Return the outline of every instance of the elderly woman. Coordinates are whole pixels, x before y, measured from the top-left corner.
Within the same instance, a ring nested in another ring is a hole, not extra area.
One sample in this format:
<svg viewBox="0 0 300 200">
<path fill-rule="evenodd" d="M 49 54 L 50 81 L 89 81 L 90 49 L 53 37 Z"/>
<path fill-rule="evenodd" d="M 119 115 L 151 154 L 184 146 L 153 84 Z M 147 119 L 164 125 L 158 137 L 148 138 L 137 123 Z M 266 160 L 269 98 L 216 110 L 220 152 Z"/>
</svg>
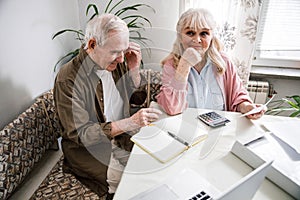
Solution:
<svg viewBox="0 0 300 200">
<path fill-rule="evenodd" d="M 222 51 L 222 45 L 215 35 L 216 24 L 211 13 L 204 9 L 190 9 L 182 14 L 177 24 L 177 37 L 171 53 L 162 61 L 163 67 L 163 75 L 162 80 L 163 84 L 160 92 L 157 97 L 158 102 L 168 114 L 173 115 L 183 112 L 187 107 L 219 110 L 234 111 L 244 113 L 263 105 L 254 105 L 236 72 L 235 68 L 230 60 Z M 251 119 L 257 119 L 263 115 L 266 110 L 265 106 L 260 112 L 246 116 Z"/>
</svg>

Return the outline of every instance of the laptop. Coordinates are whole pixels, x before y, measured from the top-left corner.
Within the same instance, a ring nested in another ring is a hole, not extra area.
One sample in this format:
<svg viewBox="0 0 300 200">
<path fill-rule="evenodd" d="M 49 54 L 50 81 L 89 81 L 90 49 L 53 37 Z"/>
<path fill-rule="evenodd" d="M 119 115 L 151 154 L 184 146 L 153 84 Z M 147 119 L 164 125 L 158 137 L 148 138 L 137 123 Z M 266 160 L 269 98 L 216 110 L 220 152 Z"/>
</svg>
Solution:
<svg viewBox="0 0 300 200">
<path fill-rule="evenodd" d="M 251 200 L 260 186 L 264 179 L 268 171 L 271 167 L 273 161 L 270 161 L 263 164 L 244 177 L 239 181 L 235 184 L 230 187 L 226 190 L 222 192 L 218 190 L 211 184 L 203 178 L 200 174 L 195 171 L 191 169 L 187 168 L 183 170 L 175 177 L 166 180 L 162 183 L 157 186 L 139 194 L 131 198 L 130 200 L 194 200 L 236 200 L 240 199 L 247 200 Z"/>
</svg>

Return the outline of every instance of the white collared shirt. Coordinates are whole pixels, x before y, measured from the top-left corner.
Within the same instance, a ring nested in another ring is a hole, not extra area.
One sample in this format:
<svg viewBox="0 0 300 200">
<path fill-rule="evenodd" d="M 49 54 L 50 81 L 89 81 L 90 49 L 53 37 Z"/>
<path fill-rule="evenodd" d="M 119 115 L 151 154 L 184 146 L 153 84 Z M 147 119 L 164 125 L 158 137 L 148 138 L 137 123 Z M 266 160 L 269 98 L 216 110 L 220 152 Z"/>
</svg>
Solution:
<svg viewBox="0 0 300 200">
<path fill-rule="evenodd" d="M 197 70 L 192 67 L 188 77 L 188 92 L 187 99 L 189 107 L 196 108 L 210 109 L 217 110 L 224 110 L 225 108 L 225 103 L 223 95 L 220 87 L 216 79 L 215 75 L 213 71 L 213 67 L 211 61 L 210 62 L 209 58 L 207 62 L 199 74 Z"/>
<path fill-rule="evenodd" d="M 96 73 L 101 80 L 102 82 L 103 89 L 104 109 L 104 114 L 106 117 L 107 122 L 112 121 L 116 121 L 124 118 L 123 113 L 123 107 L 124 103 L 116 86 L 112 76 L 112 73 L 106 70 L 97 70 Z"/>
</svg>

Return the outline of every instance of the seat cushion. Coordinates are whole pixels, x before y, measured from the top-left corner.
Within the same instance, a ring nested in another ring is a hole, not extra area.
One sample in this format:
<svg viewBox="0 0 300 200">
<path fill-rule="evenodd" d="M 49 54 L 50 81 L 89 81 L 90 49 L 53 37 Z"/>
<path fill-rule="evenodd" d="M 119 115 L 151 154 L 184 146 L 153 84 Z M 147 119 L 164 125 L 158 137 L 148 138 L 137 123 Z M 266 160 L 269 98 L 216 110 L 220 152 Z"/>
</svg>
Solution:
<svg viewBox="0 0 300 200">
<path fill-rule="evenodd" d="M 100 200 L 105 200 L 105 197 L 99 198 L 97 194 L 92 191 L 84 185 L 78 180 L 76 178 L 73 174 L 63 172 L 62 168 L 63 162 L 63 155 L 60 159 L 35 192 L 29 200 L 50 199 L 58 199 L 56 200 L 65 199 L 82 199 L 89 200 L 87 199 Z"/>
</svg>

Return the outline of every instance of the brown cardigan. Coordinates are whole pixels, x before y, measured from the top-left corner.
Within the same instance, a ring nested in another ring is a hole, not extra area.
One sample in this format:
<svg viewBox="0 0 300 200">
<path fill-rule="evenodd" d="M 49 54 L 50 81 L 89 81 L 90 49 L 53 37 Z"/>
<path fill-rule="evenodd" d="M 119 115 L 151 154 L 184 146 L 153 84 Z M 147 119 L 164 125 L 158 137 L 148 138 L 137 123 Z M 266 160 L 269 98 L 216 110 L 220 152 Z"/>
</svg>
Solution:
<svg viewBox="0 0 300 200">
<path fill-rule="evenodd" d="M 102 82 L 98 77 L 95 72 L 98 67 L 91 59 L 86 52 L 81 48 L 79 55 L 62 67 L 56 77 L 54 88 L 54 99 L 56 108 L 62 127 L 62 149 L 65 157 L 64 164 L 64 169 L 73 172 L 79 180 L 88 186 L 100 196 L 104 195 L 107 191 L 107 183 L 106 181 L 107 167 L 110 160 L 111 148 L 110 136 L 111 128 L 111 123 L 106 121 L 104 113 L 104 106 Z M 125 64 L 119 64 L 117 68 L 112 73 L 117 88 L 124 102 L 124 117 L 130 117 L 130 109 L 129 100 L 134 92 L 138 91 L 138 95 L 143 88 L 136 89 L 128 73 L 128 69 Z M 122 148 L 130 151 L 132 147 L 129 134 L 124 133 L 114 138 L 118 145 Z M 143 78 L 142 83 L 146 82 Z"/>
</svg>

